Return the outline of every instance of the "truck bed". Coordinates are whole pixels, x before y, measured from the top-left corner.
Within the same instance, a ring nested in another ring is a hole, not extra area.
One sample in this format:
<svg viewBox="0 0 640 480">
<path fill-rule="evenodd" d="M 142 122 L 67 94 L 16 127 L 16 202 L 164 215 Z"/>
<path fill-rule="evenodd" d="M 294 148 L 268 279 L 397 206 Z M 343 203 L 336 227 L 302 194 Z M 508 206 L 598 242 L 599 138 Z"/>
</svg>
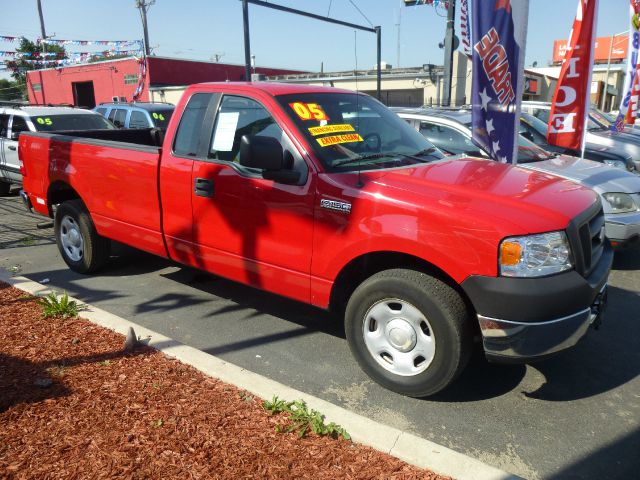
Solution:
<svg viewBox="0 0 640 480">
<path fill-rule="evenodd" d="M 34 209 L 42 214 L 51 214 L 49 206 L 58 202 L 65 193 L 58 189 L 58 185 L 67 185 L 77 192 L 82 192 L 81 198 L 87 207 L 100 234 L 107 237 L 159 255 L 166 255 L 161 232 L 160 205 L 158 186 L 158 176 L 161 148 L 158 144 L 161 140 L 158 129 L 138 130 L 63 131 L 48 133 L 22 133 L 20 140 L 21 158 L 29 158 L 24 183 Z"/>
</svg>

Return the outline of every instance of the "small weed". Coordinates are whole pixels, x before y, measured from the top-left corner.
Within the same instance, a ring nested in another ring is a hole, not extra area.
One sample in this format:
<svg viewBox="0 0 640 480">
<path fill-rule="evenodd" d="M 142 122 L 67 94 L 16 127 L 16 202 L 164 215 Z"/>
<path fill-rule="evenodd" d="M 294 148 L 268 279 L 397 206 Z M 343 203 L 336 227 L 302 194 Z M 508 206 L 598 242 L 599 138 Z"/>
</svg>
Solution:
<svg viewBox="0 0 640 480">
<path fill-rule="evenodd" d="M 246 402 L 253 402 L 255 397 L 248 392 L 246 391 L 241 391 L 239 394 L 240 399 Z"/>
<path fill-rule="evenodd" d="M 39 297 L 28 294 L 25 294 L 18 297 L 18 300 L 23 301 L 28 301 L 33 300 L 38 298 Z"/>
<path fill-rule="evenodd" d="M 159 428 L 163 426 L 164 425 L 164 421 L 161 419 L 156 420 L 158 421 L 152 422 L 152 426 L 155 428 Z"/>
<path fill-rule="evenodd" d="M 59 364 L 61 365 L 55 365 L 46 369 L 47 372 L 51 375 L 57 377 L 63 377 L 68 367 L 63 364 Z"/>
<path fill-rule="evenodd" d="M 108 366 L 112 363 L 111 362 L 110 360 L 104 360 L 100 362 L 100 365 L 103 366 Z"/>
<path fill-rule="evenodd" d="M 274 396 L 272 401 L 264 401 L 262 405 L 265 410 L 269 411 L 272 415 L 281 412 L 286 413 L 292 424 L 287 427 L 280 425 L 276 425 L 276 431 L 289 433 L 297 431 L 299 438 L 304 437 L 309 430 L 320 436 L 329 436 L 333 438 L 341 437 L 346 440 L 350 440 L 350 436 L 344 428 L 332 422 L 328 425 L 324 423 L 324 416 L 319 412 L 313 409 L 309 409 L 304 401 L 300 400 L 287 402 Z"/>
<path fill-rule="evenodd" d="M 153 383 L 152 386 L 155 389 L 159 389 L 161 388 L 161 384 L 157 383 Z"/>
<path fill-rule="evenodd" d="M 43 318 L 54 317 L 61 316 L 59 317 L 66 318 L 77 317 L 81 308 L 76 301 L 70 300 L 66 292 L 58 298 L 55 292 L 52 292 L 40 299 L 40 304 L 43 309 Z"/>
<path fill-rule="evenodd" d="M 18 242 L 23 246 L 33 246 L 36 242 L 37 238 L 32 236 L 28 236 L 23 238 Z"/>
<path fill-rule="evenodd" d="M 14 275 L 20 272 L 22 269 L 21 265 L 14 265 L 10 267 L 9 266 L 8 271 Z"/>
</svg>

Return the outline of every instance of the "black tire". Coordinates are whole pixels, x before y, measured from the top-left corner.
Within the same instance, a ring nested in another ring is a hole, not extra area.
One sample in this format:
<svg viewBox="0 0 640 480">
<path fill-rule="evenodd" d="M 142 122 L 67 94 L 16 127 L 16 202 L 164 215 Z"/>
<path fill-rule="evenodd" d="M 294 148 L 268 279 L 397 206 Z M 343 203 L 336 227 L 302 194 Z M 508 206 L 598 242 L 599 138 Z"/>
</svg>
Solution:
<svg viewBox="0 0 640 480">
<path fill-rule="evenodd" d="M 5 196 L 9 195 L 11 187 L 11 184 L 7 182 L 1 181 L 0 182 L 0 196 Z"/>
<path fill-rule="evenodd" d="M 423 397 L 435 394 L 450 385 L 464 369 L 472 351 L 472 327 L 469 311 L 459 293 L 445 283 L 422 272 L 404 269 L 394 269 L 380 272 L 370 277 L 356 288 L 347 305 L 345 317 L 345 331 L 350 349 L 361 367 L 373 380 L 392 391 L 412 397 Z M 373 345 L 370 347 L 385 350 L 382 354 L 371 353 L 367 344 L 386 342 L 386 346 Z M 430 352 L 431 357 L 420 353 L 425 345 L 435 350 Z M 382 318 L 390 312 L 392 319 L 375 320 L 378 311 Z M 403 341 L 401 348 L 406 350 L 395 349 L 393 341 Z M 370 333 L 365 342 L 365 325 Z M 406 329 L 404 323 L 419 326 Z M 398 337 L 393 334 L 398 331 L 407 332 Z M 404 322 L 405 312 L 408 319 L 419 319 Z M 404 355 L 405 361 L 400 360 Z M 370 340 L 376 338 L 384 340 Z"/>
<path fill-rule="evenodd" d="M 56 242 L 63 259 L 70 269 L 78 273 L 87 274 L 95 271 L 104 265 L 110 256 L 110 240 L 98 234 L 89 213 L 81 200 L 73 200 L 62 203 L 56 210 L 54 228 Z"/>
</svg>

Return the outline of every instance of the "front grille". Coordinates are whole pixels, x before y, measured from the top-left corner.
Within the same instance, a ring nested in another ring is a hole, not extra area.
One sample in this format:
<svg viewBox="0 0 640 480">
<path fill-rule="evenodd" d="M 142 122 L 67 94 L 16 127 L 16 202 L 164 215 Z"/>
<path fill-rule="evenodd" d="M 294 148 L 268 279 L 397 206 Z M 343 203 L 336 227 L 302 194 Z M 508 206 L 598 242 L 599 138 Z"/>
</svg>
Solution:
<svg viewBox="0 0 640 480">
<path fill-rule="evenodd" d="M 567 231 L 574 255 L 575 265 L 577 272 L 586 277 L 597 264 L 603 253 L 605 242 L 604 227 L 605 223 L 605 219 L 601 204 L 598 202 L 591 208 L 584 212 L 572 221 L 568 227 Z"/>
</svg>

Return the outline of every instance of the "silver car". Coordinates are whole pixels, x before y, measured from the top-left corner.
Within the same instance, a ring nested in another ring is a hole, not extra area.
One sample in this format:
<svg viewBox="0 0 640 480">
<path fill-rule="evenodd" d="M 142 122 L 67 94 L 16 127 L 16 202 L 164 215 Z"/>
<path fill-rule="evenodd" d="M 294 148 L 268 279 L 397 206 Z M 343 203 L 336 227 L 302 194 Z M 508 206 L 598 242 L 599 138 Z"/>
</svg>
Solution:
<svg viewBox="0 0 640 480">
<path fill-rule="evenodd" d="M 611 148 L 631 156 L 635 167 L 635 171 L 640 171 L 640 136 L 633 132 L 628 128 L 623 132 L 613 132 L 610 127 L 604 125 L 601 118 L 594 115 L 595 109 L 592 109 L 588 120 L 586 139 L 587 146 L 595 148 L 600 147 Z M 547 102 L 522 101 L 522 111 L 532 115 L 547 123 L 550 115 L 551 104 Z"/>
<path fill-rule="evenodd" d="M 640 242 L 640 176 L 624 170 L 589 160 L 563 155 L 551 154 L 519 135 L 519 154 L 518 163 L 520 167 L 552 174 L 577 182 L 596 191 L 601 196 L 605 217 L 605 233 L 615 247 L 629 246 Z M 482 157 L 489 156 L 471 140 L 471 112 L 467 110 L 407 109 L 394 108 L 394 111 L 424 135 L 429 141 L 442 150 L 451 154 L 463 154 Z"/>
</svg>

